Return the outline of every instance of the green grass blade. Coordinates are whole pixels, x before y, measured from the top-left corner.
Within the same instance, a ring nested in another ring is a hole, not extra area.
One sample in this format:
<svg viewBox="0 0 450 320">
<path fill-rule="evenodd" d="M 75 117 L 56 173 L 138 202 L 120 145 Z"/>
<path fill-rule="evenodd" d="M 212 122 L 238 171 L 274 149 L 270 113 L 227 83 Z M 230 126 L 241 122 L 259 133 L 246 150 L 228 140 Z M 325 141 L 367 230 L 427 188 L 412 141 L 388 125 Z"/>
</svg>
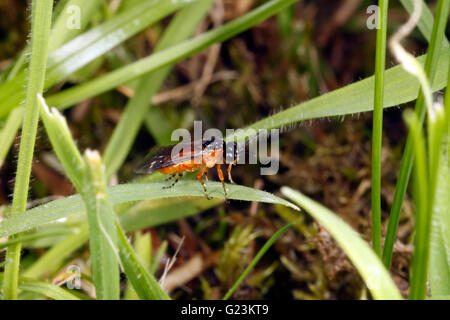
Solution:
<svg viewBox="0 0 450 320">
<path fill-rule="evenodd" d="M 117 228 L 120 251 L 120 258 L 128 279 L 132 284 L 134 289 L 141 299 L 146 300 L 169 300 L 170 298 L 164 290 L 160 286 L 156 280 L 140 259 L 127 239 L 119 223 L 115 223 Z"/>
<path fill-rule="evenodd" d="M 92 29 L 71 41 L 51 54 L 49 58 L 48 83 L 55 83 L 66 77 L 123 42 L 152 24 L 160 20 L 171 13 L 187 4 L 187 1 L 145 1 L 125 12 L 119 14 L 110 20 L 97 27 Z"/>
<path fill-rule="evenodd" d="M 54 12 L 53 17 L 57 16 L 54 23 L 50 34 L 48 51 L 52 51 L 79 34 L 84 30 L 90 19 L 98 10 L 98 6 L 102 0 L 92 0 L 87 3 L 82 0 L 69 0 L 64 4 L 61 0 L 58 5 L 61 14 Z M 7 124 L 9 127 L 6 134 L 0 133 L 0 168 L 7 152 L 10 148 L 14 138 L 17 134 L 20 124 L 23 110 L 18 108 L 14 110 L 14 115 L 9 115 Z M 8 75 L 8 81 L 14 78 L 23 68 L 26 62 L 27 55 L 29 54 L 29 47 L 27 46 L 20 54 Z M 82 15 L 80 18 L 80 28 L 70 29 L 67 26 L 67 19 L 71 19 L 69 9 L 74 6 L 79 6 L 82 10 Z"/>
<path fill-rule="evenodd" d="M 251 11 L 245 15 L 211 31 L 205 33 L 193 39 L 154 54 L 148 57 L 116 70 L 101 77 L 53 95 L 48 98 L 49 105 L 56 106 L 60 108 L 71 106 L 75 103 L 107 91 L 119 85 L 136 79 L 148 73 L 170 65 L 190 56 L 204 49 L 213 44 L 224 41 L 249 28 L 276 13 L 287 6 L 295 2 L 297 0 L 272 0 Z"/>
<path fill-rule="evenodd" d="M 70 179 L 82 196 L 86 207 L 89 229 L 89 240 L 91 254 L 92 270 L 97 297 L 101 299 L 119 299 L 119 277 L 117 243 L 117 236 L 114 221 L 114 213 L 107 196 L 104 168 L 97 152 L 87 151 L 83 160 L 72 138 L 65 119 L 54 108 L 51 113 L 40 95 L 39 99 L 42 111 L 42 116 L 46 130 L 57 155 Z"/>
<path fill-rule="evenodd" d="M 22 122 L 23 116 L 23 108 L 18 108 L 11 112 L 5 126 L 0 132 L 0 167 L 2 167 L 3 163 L 12 144 L 16 136 Z"/>
<path fill-rule="evenodd" d="M 285 232 L 291 227 L 292 227 L 294 223 L 290 223 L 279 229 L 274 235 L 273 234 L 270 238 L 258 252 L 246 268 L 233 285 L 228 291 L 223 298 L 223 300 L 228 300 L 236 290 L 242 282 L 248 275 L 253 269 L 259 261 L 263 256 L 278 239 Z"/>
<path fill-rule="evenodd" d="M 104 152 L 104 159 L 106 167 L 106 175 L 109 177 L 120 168 L 130 149 L 150 107 L 151 97 L 158 91 L 164 80 L 170 72 L 171 68 L 167 67 L 150 74 L 141 79 L 133 97 L 129 100 L 113 133 Z M 155 48 L 155 52 L 159 52 L 183 41 L 193 34 L 198 24 L 213 4 L 214 0 L 204 0 L 196 2 L 180 11 L 173 20 L 165 32 Z"/>
<path fill-rule="evenodd" d="M 136 252 L 137 256 L 142 262 L 143 267 L 148 271 L 150 267 L 152 260 L 152 240 L 150 232 L 145 233 L 142 231 L 138 231 L 134 233 L 134 240 L 133 247 Z M 128 280 L 126 289 L 124 295 L 124 300 L 140 300 L 138 295 L 132 285 Z"/>
<path fill-rule="evenodd" d="M 267 129 L 278 128 L 294 123 L 307 120 L 326 117 L 339 116 L 350 114 L 354 114 L 373 110 L 374 92 L 374 77 L 372 76 L 363 80 L 302 103 L 252 124 L 249 128 Z M 386 71 L 385 76 L 384 96 L 383 103 L 384 108 L 396 106 L 413 100 L 417 98 L 419 89 L 419 83 L 416 78 L 408 73 L 400 66 L 396 66 Z M 450 48 L 443 48 L 440 53 L 437 63 L 437 68 L 432 87 L 433 91 L 436 91 L 446 87 L 448 71 L 450 59 Z M 416 59 L 423 64 L 426 56 L 422 56 Z M 237 133 L 234 138 L 241 134 Z M 226 137 L 230 139 L 234 137 Z"/>
<path fill-rule="evenodd" d="M 64 168 L 67 175 L 77 190 L 81 193 L 83 189 L 84 185 L 85 164 L 79 151 L 78 150 L 72 137 L 65 118 L 55 109 L 49 110 L 43 97 L 39 95 L 39 103 L 41 110 L 42 121 L 43 121 L 47 134 L 52 144 L 54 150 L 57 156 Z"/>
<path fill-rule="evenodd" d="M 419 21 L 417 25 L 418 28 L 427 41 L 431 40 L 432 31 L 434 22 L 433 14 L 425 3 L 422 6 L 422 13 Z M 400 0 L 400 2 L 407 12 L 411 15 L 414 9 L 414 0 Z M 448 45 L 447 39 L 444 39 L 444 46 Z"/>
<path fill-rule="evenodd" d="M 23 122 L 16 179 L 13 198 L 12 209 L 12 214 L 23 211 L 26 209 L 33 154 L 39 117 L 39 108 L 37 102 L 37 94 L 42 93 L 44 88 L 45 74 L 45 68 L 47 61 L 48 43 L 52 14 L 53 0 L 32 1 L 31 51 L 30 72 L 28 76 L 28 82 L 26 91 L 25 112 Z M 8 248 L 5 261 L 11 261 L 5 267 L 5 274 L 3 288 L 4 299 L 17 299 L 17 288 L 20 260 L 21 242 L 17 243 Z"/>
<path fill-rule="evenodd" d="M 450 295 L 450 214 L 450 198 L 448 194 L 450 187 L 450 167 L 448 163 L 448 150 L 443 150 L 443 154 L 441 158 L 437 189 L 432 218 L 430 246 L 430 257 L 429 276 L 431 293 L 432 297 L 439 296 Z"/>
<path fill-rule="evenodd" d="M 67 258 L 76 250 L 88 241 L 89 237 L 87 222 L 80 227 L 79 232 L 73 235 L 70 235 L 47 251 L 37 261 L 24 271 L 23 276 L 30 278 L 39 278 L 47 274 L 51 274 L 56 271 L 63 261 Z"/>
<path fill-rule="evenodd" d="M 202 199 L 192 199 L 188 200 L 184 199 L 172 199 L 170 202 L 165 199 L 151 199 L 153 200 L 143 201 L 132 208 L 120 216 L 121 223 L 127 232 L 149 228 L 176 221 L 180 219 L 189 217 L 212 208 L 224 202 L 222 199 L 214 199 L 210 200 Z"/>
<path fill-rule="evenodd" d="M 23 246 L 28 248 L 33 247 L 33 243 L 37 241 L 37 243 L 41 239 L 51 239 L 51 238 L 67 236 L 71 233 L 78 233 L 78 229 L 72 232 L 68 229 L 66 230 L 58 230 L 46 232 L 39 232 L 28 234 L 22 235 L 20 239 L 23 245 Z M 18 242 L 18 239 L 2 241 L 0 241 L 0 250 L 5 248 L 17 242 Z"/>
<path fill-rule="evenodd" d="M 379 0 L 379 25 L 377 30 L 376 45 L 375 80 L 374 105 L 373 118 L 372 141 L 372 227 L 372 246 L 377 255 L 381 256 L 381 162 L 382 140 L 383 110 L 384 75 L 386 60 L 386 42 L 387 34 L 388 14 L 389 0 Z"/>
<path fill-rule="evenodd" d="M 168 15 L 177 9 L 186 5 L 188 0 L 178 1 L 159 1 L 145 1 L 125 12 L 119 14 L 110 20 L 92 29 L 70 41 L 50 54 L 48 58 L 47 71 L 45 86 L 46 89 L 63 80 L 75 72 L 121 43 L 143 30 L 150 25 Z M 26 77 L 25 73 L 21 72 L 15 78 L 10 81 L 5 83 L 0 86 L 0 104 L 3 106 L 0 109 L 0 117 L 4 116 L 17 106 L 22 99 L 21 90 Z"/>
<path fill-rule="evenodd" d="M 445 94 L 444 105 L 446 115 L 447 127 L 447 134 L 443 139 L 443 145 L 441 149 L 441 154 L 439 166 L 439 174 L 436 189 L 436 197 L 433 206 L 430 246 L 430 265 L 429 276 L 431 293 L 432 297 L 443 296 L 450 295 L 450 214 L 450 198 L 448 194 L 450 187 L 450 91 L 450 86 L 447 86 Z M 449 73 L 449 84 L 450 82 L 450 71 Z"/>
<path fill-rule="evenodd" d="M 120 215 L 120 220 L 126 232 L 158 226 L 167 223 L 173 222 L 179 219 L 188 217 L 199 213 L 209 209 L 223 202 L 221 199 L 214 199 L 209 201 L 205 199 L 194 199 L 187 201 L 185 199 L 173 200 L 169 202 L 165 199 L 151 199 L 153 200 L 143 201 Z M 32 278 L 38 278 L 44 275 L 53 273 L 63 262 L 67 258 L 76 250 L 82 246 L 88 239 L 88 228 L 87 223 L 83 223 L 76 234 L 67 237 L 49 250 L 43 255 L 23 273 L 24 276 Z M 68 205 L 70 211 L 79 213 L 84 212 L 84 207 L 78 195 L 76 200 L 77 206 Z M 51 213 L 55 208 L 50 204 L 47 213 Z"/>
<path fill-rule="evenodd" d="M 405 195 L 412 167 L 413 159 L 413 148 L 412 137 L 408 136 L 402 159 L 392 206 L 391 208 L 389 222 L 384 245 L 382 259 L 385 266 L 389 268 L 391 263 L 392 253 L 394 244 L 404 196 Z M 442 46 L 449 10 L 449 1 L 439 0 L 437 10 L 436 17 L 433 28 L 430 44 L 424 69 L 428 78 L 433 83 L 438 78 L 441 71 L 444 70 L 448 74 L 449 64 L 441 65 L 438 60 L 442 53 L 448 51 L 449 46 Z M 422 123 L 425 115 L 424 96 L 419 92 L 415 107 L 415 111 Z M 444 86 L 447 86 L 447 74 L 445 80 Z"/>
<path fill-rule="evenodd" d="M 409 298 L 414 300 L 419 299 L 425 299 L 426 293 L 427 269 L 429 257 L 429 246 L 431 219 L 431 212 L 429 212 L 429 192 L 428 169 L 426 154 L 425 141 L 422 130 L 422 125 L 416 114 L 412 110 L 407 110 L 410 112 L 405 112 L 404 117 L 412 136 L 415 154 L 414 181 L 415 224 L 414 227 L 415 232 L 414 241 L 414 249 L 410 279 L 410 291 Z"/>
<path fill-rule="evenodd" d="M 52 52 L 57 49 L 68 41 L 76 37 L 81 34 L 91 20 L 91 19 L 98 11 L 103 1 L 101 0 L 91 0 L 87 1 L 83 0 L 70 0 L 59 10 L 62 10 L 53 24 L 50 36 L 49 51 Z M 79 20 L 77 20 L 77 10 L 80 10 Z"/>
<path fill-rule="evenodd" d="M 401 299 L 401 295 L 390 276 L 388 272 L 384 267 L 381 261 L 365 241 L 348 225 L 335 214 L 326 208 L 302 194 L 287 187 L 283 187 L 281 191 L 284 195 L 296 203 L 304 209 L 328 231 L 347 255 L 365 282 L 375 299 Z"/>
<path fill-rule="evenodd" d="M 45 282 L 22 278 L 19 281 L 19 288 L 22 290 L 36 293 L 51 298 L 55 300 L 81 300 L 77 297 L 66 290 L 57 286 Z"/>
<path fill-rule="evenodd" d="M 26 211 L 15 216 L 5 220 L 0 223 L 0 237 L 8 236 L 19 232 L 26 231 L 71 215 L 84 212 L 84 208 L 82 200 L 79 195 L 74 195 L 63 199 L 59 199 Z M 199 181 L 185 180 L 178 183 L 173 187 L 169 189 L 162 189 L 168 184 L 162 182 L 140 183 L 126 184 L 108 187 L 108 193 L 111 203 L 113 204 L 152 199 L 174 198 L 181 197 L 199 197 L 204 199 L 205 195 Z M 228 196 L 229 200 L 255 201 L 276 204 L 280 204 L 297 210 L 298 208 L 291 203 L 272 194 L 243 186 L 227 184 Z M 212 198 L 224 199 L 223 189 L 221 183 L 217 182 L 206 182 L 208 193 Z M 163 216 L 160 221 L 166 221 Z"/>
<path fill-rule="evenodd" d="M 49 283 L 28 279 L 24 277 L 20 277 L 18 284 L 20 290 L 26 291 L 33 292 L 52 299 L 57 300 L 79 300 L 79 298 L 71 293 L 64 289 Z M 0 273 L 0 283 L 4 282 L 4 275 Z"/>
<path fill-rule="evenodd" d="M 89 241 L 91 261 L 91 265 L 97 298 L 103 300 L 118 300 L 120 294 L 119 281 L 118 238 L 115 223 L 115 213 L 108 199 L 104 174 L 104 168 L 99 154 L 95 151 L 86 150 L 85 157 L 87 170 L 85 191 L 83 196 L 86 206 L 89 228 Z"/>
</svg>

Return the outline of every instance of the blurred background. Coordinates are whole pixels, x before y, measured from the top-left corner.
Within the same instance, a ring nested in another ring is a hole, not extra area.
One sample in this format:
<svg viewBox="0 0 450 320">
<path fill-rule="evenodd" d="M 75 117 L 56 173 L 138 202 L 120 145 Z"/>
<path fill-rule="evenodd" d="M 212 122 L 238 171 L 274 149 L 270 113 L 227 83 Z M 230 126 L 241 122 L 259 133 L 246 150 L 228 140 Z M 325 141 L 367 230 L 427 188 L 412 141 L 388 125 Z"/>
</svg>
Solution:
<svg viewBox="0 0 450 320">
<path fill-rule="evenodd" d="M 170 135 L 175 128 L 192 129 L 194 120 L 202 120 L 204 128 L 242 128 L 262 118 L 312 98 L 372 75 L 374 71 L 376 31 L 366 28 L 367 7 L 377 1 L 349 0 L 299 0 L 294 6 L 226 42 L 215 46 L 177 64 L 159 92 L 152 101 L 157 107 L 150 112 L 126 162 L 110 183 L 124 183 L 136 178 L 134 170 L 153 146 L 171 144 Z M 351 117 L 323 119 L 305 122 L 283 129 L 280 138 L 280 169 L 278 175 L 260 176 L 258 165 L 240 165 L 233 170 L 233 179 L 239 184 L 279 194 L 280 187 L 286 185 L 301 191 L 337 213 L 366 239 L 370 241 L 371 133 L 372 118 L 370 112 Z M 263 204 L 231 201 L 218 205 L 191 218 L 142 231 L 151 234 L 154 251 L 167 239 L 168 249 L 162 258 L 157 274 L 161 275 L 166 259 L 172 256 L 182 235 L 185 239 L 173 268 L 195 272 L 193 279 L 179 283 L 173 288 L 172 296 L 176 298 L 219 298 L 241 273 L 263 243 L 293 216 L 291 209 Z M 345 299 L 364 298 L 368 294 L 358 274 L 327 232 L 304 214 L 302 224 L 284 234 L 235 293 L 233 298 L 302 299 Z M 126 84 L 65 111 L 72 133 L 80 149 L 104 149 L 129 97 L 133 95 L 133 84 Z M 57 89 L 66 88 L 149 55 L 171 17 L 149 28 L 90 64 Z M 406 132 L 401 113 L 405 105 L 385 110 L 382 162 L 382 196 L 383 230 L 392 200 Z M 31 200 L 57 198 L 75 193 L 73 187 L 61 172 L 44 131 L 39 129 L 31 186 Z M 27 1 L 0 0 L 0 71 L 8 68 L 27 43 L 30 14 Z M 408 272 L 410 263 L 412 219 L 411 201 L 408 194 L 404 202 L 393 260 L 392 274 L 396 283 L 405 295 L 408 291 Z M 242 15 L 263 2 L 256 0 L 223 0 L 217 3 L 195 33 L 199 34 Z M 18 149 L 17 142 L 0 170 L 0 204 L 8 205 L 11 201 Z M 389 34 L 408 18 L 408 14 L 397 1 L 391 1 L 389 13 Z M 403 42 L 407 50 L 417 55 L 425 53 L 426 43 L 417 30 Z M 105 1 L 103 9 L 90 23 L 95 25 L 108 18 L 112 11 L 121 10 L 122 1 Z M 199 269 L 192 266 L 199 256 L 204 262 Z M 82 260 L 88 245 L 75 254 Z M 393 57 L 388 53 L 387 68 L 393 65 Z M 38 256 L 42 248 L 24 253 Z M 435 1 L 427 1 L 430 8 L 434 11 Z M 216 179 L 215 170 L 211 170 L 210 179 Z"/>
</svg>

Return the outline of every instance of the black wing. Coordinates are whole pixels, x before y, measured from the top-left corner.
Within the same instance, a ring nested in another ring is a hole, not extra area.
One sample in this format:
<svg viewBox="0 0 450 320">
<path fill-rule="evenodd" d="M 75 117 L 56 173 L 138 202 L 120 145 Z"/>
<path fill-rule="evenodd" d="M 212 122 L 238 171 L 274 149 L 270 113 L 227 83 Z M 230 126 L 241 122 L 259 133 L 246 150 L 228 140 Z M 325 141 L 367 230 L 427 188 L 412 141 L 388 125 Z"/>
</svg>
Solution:
<svg viewBox="0 0 450 320">
<path fill-rule="evenodd" d="M 159 148 L 158 147 L 156 151 L 152 152 L 144 159 L 143 164 L 134 171 L 139 174 L 149 174 L 154 172 L 162 168 L 168 167 L 175 164 L 186 161 L 194 159 L 202 156 L 202 152 L 195 152 L 193 143 L 185 143 Z M 173 148 L 178 145 L 181 151 L 178 154 L 174 155 L 172 153 Z"/>
</svg>

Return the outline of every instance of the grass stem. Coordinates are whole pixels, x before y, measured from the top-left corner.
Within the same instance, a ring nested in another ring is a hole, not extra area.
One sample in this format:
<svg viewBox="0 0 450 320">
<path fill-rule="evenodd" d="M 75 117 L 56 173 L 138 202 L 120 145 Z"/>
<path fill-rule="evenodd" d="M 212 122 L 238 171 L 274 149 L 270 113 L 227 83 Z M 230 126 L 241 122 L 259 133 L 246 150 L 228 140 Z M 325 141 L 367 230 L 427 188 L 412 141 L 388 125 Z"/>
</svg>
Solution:
<svg viewBox="0 0 450 320">
<path fill-rule="evenodd" d="M 377 255 L 381 257 L 381 164 L 382 142 L 383 107 L 384 85 L 384 75 L 386 60 L 386 44 L 387 32 L 388 12 L 389 0 L 379 0 L 379 23 L 377 31 L 376 46 L 375 82 L 372 141 L 372 229 L 372 246 Z"/>
</svg>

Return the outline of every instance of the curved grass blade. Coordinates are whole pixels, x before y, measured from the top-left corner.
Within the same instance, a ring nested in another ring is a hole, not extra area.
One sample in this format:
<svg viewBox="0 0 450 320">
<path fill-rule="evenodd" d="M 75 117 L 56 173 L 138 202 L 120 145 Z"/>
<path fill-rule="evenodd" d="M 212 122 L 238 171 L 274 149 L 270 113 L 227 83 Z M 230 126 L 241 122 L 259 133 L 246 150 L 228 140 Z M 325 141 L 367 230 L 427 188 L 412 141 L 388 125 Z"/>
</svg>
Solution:
<svg viewBox="0 0 450 320">
<path fill-rule="evenodd" d="M 281 189 L 282 194 L 289 198 L 303 208 L 329 232 L 347 255 L 365 282 L 375 299 L 401 299 L 401 295 L 389 274 L 378 257 L 365 241 L 348 225 L 335 214 L 323 206 L 300 193 L 287 187 Z"/>
<path fill-rule="evenodd" d="M 251 128 L 265 129 L 278 128 L 294 123 L 306 120 L 327 117 L 340 116 L 350 114 L 355 114 L 373 110 L 374 92 L 374 78 L 373 76 L 305 102 L 257 122 L 248 127 Z M 397 66 L 390 69 L 385 72 L 384 98 L 383 107 L 386 108 L 396 106 L 413 100 L 417 98 L 419 90 L 419 83 L 416 78 L 403 70 L 401 66 Z M 437 69 L 432 88 L 434 92 L 447 86 L 447 77 L 450 58 L 450 48 L 446 48 L 441 50 L 439 57 L 436 56 L 436 61 Z M 425 56 L 417 57 L 420 63 L 424 64 Z"/>
<path fill-rule="evenodd" d="M 8 236 L 19 232 L 26 231 L 71 215 L 84 212 L 84 208 L 82 200 L 79 195 L 74 195 L 63 199 L 59 199 L 15 215 L 15 216 L 5 220 L 0 223 L 0 237 Z M 162 182 L 140 183 L 118 185 L 112 187 L 108 187 L 108 195 L 112 204 L 116 204 L 141 200 L 186 197 L 205 197 L 202 187 L 198 181 L 188 180 L 177 183 L 174 187 L 167 189 L 162 188 L 168 184 Z M 289 202 L 274 195 L 263 191 L 237 185 L 231 185 L 227 184 L 228 196 L 228 200 L 256 201 L 274 204 L 280 204 L 298 210 L 298 207 Z M 219 199 L 224 199 L 223 189 L 221 183 L 217 182 L 206 182 L 209 196 Z"/>
<path fill-rule="evenodd" d="M 236 290 L 242 282 L 256 265 L 262 257 L 269 249 L 278 239 L 281 235 L 294 225 L 294 223 L 289 223 L 280 229 L 273 235 L 269 239 L 264 245 L 258 252 L 252 260 L 251 262 L 246 268 L 233 285 L 228 291 L 223 298 L 223 300 L 228 300 Z"/>
</svg>

